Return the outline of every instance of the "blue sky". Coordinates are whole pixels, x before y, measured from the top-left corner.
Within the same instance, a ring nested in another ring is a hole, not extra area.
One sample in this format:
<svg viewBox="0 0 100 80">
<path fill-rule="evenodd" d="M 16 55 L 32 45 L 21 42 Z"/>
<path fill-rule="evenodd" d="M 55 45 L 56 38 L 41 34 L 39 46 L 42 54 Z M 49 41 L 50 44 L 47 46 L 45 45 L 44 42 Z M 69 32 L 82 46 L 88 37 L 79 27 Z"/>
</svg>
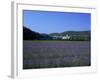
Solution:
<svg viewBox="0 0 100 80">
<path fill-rule="evenodd" d="M 79 13 L 71 12 L 73 13 L 69 12 L 58 12 L 44 11 L 40 11 L 28 10 L 24 10 L 23 13 L 23 25 L 27 27 L 28 28 L 29 28 L 34 31 L 41 33 L 54 33 L 58 32 L 71 31 L 83 31 L 90 30 L 91 22 L 91 14 L 87 13 Z"/>
</svg>

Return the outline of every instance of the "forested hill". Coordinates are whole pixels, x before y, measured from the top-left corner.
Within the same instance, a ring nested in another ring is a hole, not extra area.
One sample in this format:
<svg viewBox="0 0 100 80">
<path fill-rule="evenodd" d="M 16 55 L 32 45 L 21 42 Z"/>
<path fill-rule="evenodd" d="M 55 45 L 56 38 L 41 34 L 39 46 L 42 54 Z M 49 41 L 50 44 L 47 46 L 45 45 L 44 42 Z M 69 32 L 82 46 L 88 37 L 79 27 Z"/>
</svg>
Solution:
<svg viewBox="0 0 100 80">
<path fill-rule="evenodd" d="M 23 27 L 23 40 L 36 40 L 47 39 L 51 39 L 53 38 L 48 35 L 46 34 L 41 34 L 37 32 L 31 30 L 25 27 Z"/>
<path fill-rule="evenodd" d="M 57 33 L 52 33 L 49 35 L 53 36 L 56 35 L 59 36 L 57 35 L 64 36 L 67 34 L 71 36 L 74 35 L 90 35 L 92 33 L 89 31 L 63 31 L 65 32 Z"/>
<path fill-rule="evenodd" d="M 28 27 L 23 27 L 23 40 L 56 40 L 54 39 L 58 40 L 62 40 L 64 36 L 65 38 L 67 34 L 67 38 L 68 36 L 71 38 L 65 40 L 82 40 L 85 41 L 83 40 L 89 41 L 91 38 L 91 32 L 89 31 L 66 31 L 59 33 L 55 33 L 45 34 L 47 33 L 42 34 L 38 32 L 32 31 L 33 30 L 26 28 Z M 56 37 L 56 38 L 55 39 L 55 37 Z"/>
</svg>

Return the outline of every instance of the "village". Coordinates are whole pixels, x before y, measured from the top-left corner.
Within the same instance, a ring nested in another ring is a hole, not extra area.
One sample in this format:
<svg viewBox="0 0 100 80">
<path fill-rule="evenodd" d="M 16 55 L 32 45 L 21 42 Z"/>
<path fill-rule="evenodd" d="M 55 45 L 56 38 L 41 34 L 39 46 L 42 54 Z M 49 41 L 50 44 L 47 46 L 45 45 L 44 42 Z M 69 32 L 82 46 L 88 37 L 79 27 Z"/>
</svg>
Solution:
<svg viewBox="0 0 100 80">
<path fill-rule="evenodd" d="M 70 37 L 67 33 L 66 36 L 59 36 L 55 35 L 57 36 L 52 36 L 54 40 L 55 39 L 59 39 L 64 40 L 68 40 L 72 37 L 71 36 Z"/>
</svg>

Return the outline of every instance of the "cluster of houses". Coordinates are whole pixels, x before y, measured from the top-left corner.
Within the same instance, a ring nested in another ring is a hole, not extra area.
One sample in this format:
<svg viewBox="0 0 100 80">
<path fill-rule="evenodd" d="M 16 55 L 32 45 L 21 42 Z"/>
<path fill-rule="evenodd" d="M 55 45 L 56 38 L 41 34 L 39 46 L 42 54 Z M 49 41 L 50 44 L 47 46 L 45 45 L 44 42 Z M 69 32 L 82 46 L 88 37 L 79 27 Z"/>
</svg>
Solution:
<svg viewBox="0 0 100 80">
<path fill-rule="evenodd" d="M 56 36 L 58 35 L 53 36 L 53 39 L 57 39 L 68 40 L 72 37 L 67 34 L 64 36 Z"/>
</svg>

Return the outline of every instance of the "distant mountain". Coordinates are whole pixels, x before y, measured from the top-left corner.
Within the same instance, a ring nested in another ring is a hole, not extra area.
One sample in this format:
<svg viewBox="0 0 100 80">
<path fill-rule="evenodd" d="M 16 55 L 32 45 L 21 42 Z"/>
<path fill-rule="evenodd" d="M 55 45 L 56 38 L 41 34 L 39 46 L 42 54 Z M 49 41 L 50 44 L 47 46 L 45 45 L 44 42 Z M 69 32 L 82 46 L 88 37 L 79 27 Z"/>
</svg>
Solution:
<svg viewBox="0 0 100 80">
<path fill-rule="evenodd" d="M 80 40 L 78 41 L 89 41 L 91 38 L 91 32 L 89 31 L 66 31 L 59 33 L 55 33 L 47 34 L 43 33 L 43 34 L 33 31 L 30 29 L 24 26 L 23 29 L 23 40 L 65 40 L 76 41 Z"/>
<path fill-rule="evenodd" d="M 90 35 L 90 31 L 65 31 L 60 34 L 64 35 L 66 34 L 73 35 Z"/>
<path fill-rule="evenodd" d="M 90 35 L 90 31 L 63 31 L 65 32 L 57 33 L 52 33 L 50 34 L 51 36 L 56 35 L 62 35 L 63 36 L 67 34 L 70 35 Z"/>
</svg>

